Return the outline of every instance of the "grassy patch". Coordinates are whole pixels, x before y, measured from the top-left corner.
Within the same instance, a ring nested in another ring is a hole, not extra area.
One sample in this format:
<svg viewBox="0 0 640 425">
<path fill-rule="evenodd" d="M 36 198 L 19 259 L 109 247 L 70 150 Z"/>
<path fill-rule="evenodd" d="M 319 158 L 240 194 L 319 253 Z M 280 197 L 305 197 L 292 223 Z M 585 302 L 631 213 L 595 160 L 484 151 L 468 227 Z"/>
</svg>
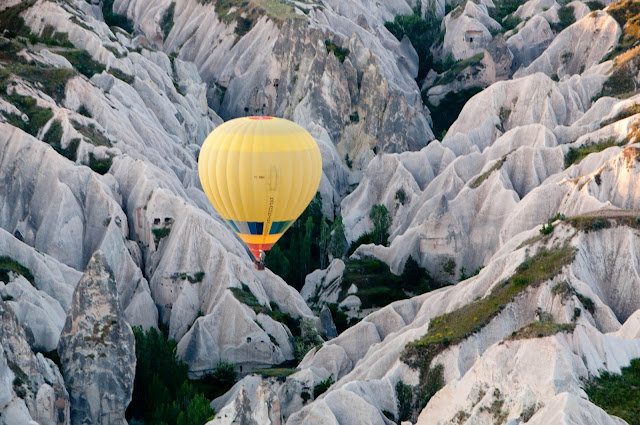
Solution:
<svg viewBox="0 0 640 425">
<path fill-rule="evenodd" d="M 113 76 L 121 80 L 130 85 L 132 85 L 133 84 L 135 79 L 134 76 L 127 74 L 124 72 L 116 68 L 110 68 L 107 72 Z"/>
<path fill-rule="evenodd" d="M 17 36 L 23 36 L 28 37 L 30 34 L 30 29 L 25 23 L 22 17 L 19 15 L 33 5 L 35 2 L 34 0 L 20 1 L 18 4 L 0 11 L 0 32 L 6 31 L 5 35 L 9 38 L 14 38 Z"/>
<path fill-rule="evenodd" d="M 10 123 L 36 137 L 39 131 L 53 116 L 51 109 L 38 106 L 36 99 L 29 97 L 21 96 L 17 94 L 12 94 L 7 96 L 6 95 L 6 100 L 18 108 L 22 113 L 26 114 L 29 119 L 26 123 L 19 119 L 10 120 Z"/>
<path fill-rule="evenodd" d="M 609 219 L 603 217 L 585 216 L 577 216 L 569 219 L 568 221 L 573 227 L 582 232 L 587 233 L 590 231 L 596 231 L 609 228 L 613 225 Z"/>
<path fill-rule="evenodd" d="M 86 50 L 80 49 L 71 49 L 67 50 L 56 51 L 56 53 L 66 58 L 74 67 L 77 71 L 89 78 L 90 78 L 95 74 L 100 74 L 106 69 L 105 66 L 94 60 L 90 54 Z"/>
<path fill-rule="evenodd" d="M 572 333 L 575 329 L 575 323 L 556 323 L 551 320 L 542 320 L 533 322 L 514 332 L 512 334 L 508 339 L 513 340 L 540 338 L 554 335 L 561 332 Z"/>
<path fill-rule="evenodd" d="M 46 25 L 42 32 L 40 40 L 37 36 L 31 35 L 29 36 L 31 44 L 34 44 L 39 41 L 49 46 L 59 46 L 72 48 L 76 47 L 68 40 L 68 34 L 56 31 L 54 27 L 50 25 Z"/>
<path fill-rule="evenodd" d="M 279 380 L 284 380 L 288 376 L 294 373 L 299 370 L 296 368 L 267 368 L 265 369 L 253 369 L 252 373 L 260 374 L 264 379 L 269 378 L 276 378 Z"/>
<path fill-rule="evenodd" d="M 575 229 L 587 233 L 590 231 L 596 231 L 609 228 L 616 226 L 623 226 L 636 229 L 640 229 L 640 217 L 625 215 L 621 215 L 619 216 L 610 217 L 588 216 L 576 216 L 572 217 L 567 220 Z"/>
<path fill-rule="evenodd" d="M 569 148 L 569 149 L 565 156 L 565 168 L 567 168 L 573 164 L 577 164 L 590 154 L 599 152 L 603 151 L 608 148 L 615 146 L 622 146 L 627 142 L 618 142 L 616 138 L 612 137 L 601 143 L 597 143 L 586 145 L 582 145 L 577 148 L 573 147 Z"/>
<path fill-rule="evenodd" d="M 444 385 L 444 370 L 443 365 L 439 364 L 427 370 L 425 374 L 421 373 L 420 378 L 420 383 L 416 386 L 405 385 L 402 381 L 398 381 L 395 388 L 397 402 L 398 418 L 398 423 L 405 421 L 417 422 L 418 416 L 429 401 Z"/>
<path fill-rule="evenodd" d="M 169 34 L 174 24 L 174 20 L 175 2 L 172 2 L 165 12 L 161 21 L 160 26 L 163 33 L 163 40 L 165 40 Z"/>
<path fill-rule="evenodd" d="M 587 381 L 584 388 L 591 402 L 599 406 L 609 414 L 616 416 L 626 421 L 631 425 L 640 425 L 640 359 L 633 359 L 628 367 L 621 369 L 621 374 L 615 374 L 605 371 L 598 377 L 594 377 Z"/>
<path fill-rule="evenodd" d="M 86 138 L 95 146 L 104 146 L 108 147 L 112 146 L 111 141 L 101 132 L 92 124 L 84 125 L 74 120 L 70 120 L 73 127 Z"/>
<path fill-rule="evenodd" d="M 280 0 L 217 0 L 215 3 L 215 10 L 221 20 L 229 24 L 234 21 L 238 21 L 235 31 L 237 35 L 242 36 L 251 30 L 257 21 L 264 15 L 268 16 L 279 24 L 283 22 L 287 19 L 295 19 L 299 17 L 294 12 L 294 7 Z M 208 3 L 208 0 L 198 0 L 204 3 Z"/>
<path fill-rule="evenodd" d="M 237 300 L 251 308 L 258 314 L 264 311 L 267 308 L 262 304 L 261 304 L 246 284 L 242 283 L 242 288 L 231 287 L 229 289 L 233 294 Z"/>
<path fill-rule="evenodd" d="M 73 69 L 63 68 L 54 68 L 35 63 L 28 63 L 21 58 L 12 55 L 7 58 L 2 55 L 0 57 L 7 60 L 4 71 L 0 74 L 0 91 L 5 92 L 11 74 L 15 75 L 23 79 L 32 84 L 32 86 L 41 90 L 53 98 L 57 101 L 64 99 L 66 83 L 76 73 Z M 7 43 L 0 44 L 0 49 L 7 45 Z"/>
<path fill-rule="evenodd" d="M 479 187 L 494 171 L 499 170 L 506 161 L 507 156 L 505 154 L 501 159 L 497 160 L 491 168 L 482 174 L 472 182 L 470 186 L 474 189 Z"/>
<path fill-rule="evenodd" d="M 640 113 L 640 104 L 634 104 L 626 108 L 621 111 L 613 117 L 609 119 L 602 121 L 600 125 L 601 128 L 608 125 L 621 120 Z"/>
<path fill-rule="evenodd" d="M 536 285 L 553 277 L 559 273 L 563 267 L 571 262 L 575 251 L 573 247 L 566 245 L 550 250 L 542 248 L 537 253 L 520 264 L 512 277 L 496 286 L 487 297 L 472 302 L 456 310 L 431 319 L 428 333 L 418 340 L 408 343 L 401 355 L 401 360 L 411 367 L 420 371 L 420 383 L 426 382 L 431 371 L 431 363 L 433 358 L 452 344 L 458 344 L 471 335 L 479 331 L 498 315 L 503 308 L 528 287 Z"/>
<path fill-rule="evenodd" d="M 598 1 L 589 1 L 585 3 L 590 9 L 592 11 L 594 11 L 604 9 L 605 5 L 602 3 Z"/>
<path fill-rule="evenodd" d="M 0 256 L 0 281 L 9 282 L 9 278 L 8 273 L 13 272 L 21 275 L 27 279 L 34 286 L 34 277 L 28 268 L 27 268 L 15 260 L 9 257 L 5 256 Z"/>
</svg>

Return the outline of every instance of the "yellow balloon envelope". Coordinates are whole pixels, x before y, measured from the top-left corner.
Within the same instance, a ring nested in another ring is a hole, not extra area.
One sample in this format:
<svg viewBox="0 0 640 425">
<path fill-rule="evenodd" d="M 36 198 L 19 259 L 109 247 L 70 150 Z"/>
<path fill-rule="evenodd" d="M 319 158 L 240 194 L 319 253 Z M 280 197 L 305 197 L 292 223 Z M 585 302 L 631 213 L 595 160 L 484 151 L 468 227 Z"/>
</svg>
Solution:
<svg viewBox="0 0 640 425">
<path fill-rule="evenodd" d="M 231 120 L 219 126 L 209 134 L 202 146 L 198 161 L 199 175 L 205 193 L 214 207 L 222 217 L 247 245 L 254 257 L 258 260 L 261 250 L 267 252 L 300 215 L 316 194 L 321 179 L 322 165 L 320 151 L 313 137 L 302 127 L 288 120 L 271 117 L 246 117 Z"/>
</svg>

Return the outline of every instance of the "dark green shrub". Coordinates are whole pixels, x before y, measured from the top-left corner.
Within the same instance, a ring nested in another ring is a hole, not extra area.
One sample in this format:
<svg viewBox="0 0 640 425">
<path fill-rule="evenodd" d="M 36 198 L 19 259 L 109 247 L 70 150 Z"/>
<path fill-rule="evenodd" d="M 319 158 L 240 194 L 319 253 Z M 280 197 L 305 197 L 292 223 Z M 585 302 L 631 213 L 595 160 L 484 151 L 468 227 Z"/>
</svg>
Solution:
<svg viewBox="0 0 640 425">
<path fill-rule="evenodd" d="M 406 194 L 404 188 L 399 188 L 401 189 L 398 189 L 395 195 L 395 199 L 399 201 L 400 203 L 404 205 L 406 198 Z"/>
<path fill-rule="evenodd" d="M 585 3 L 590 9 L 592 11 L 604 9 L 605 5 L 598 1 L 594 1 L 596 0 L 592 1 L 589 1 Z"/>
<path fill-rule="evenodd" d="M 105 158 L 100 159 L 96 158 L 92 151 L 89 154 L 89 162 L 88 166 L 95 172 L 102 175 L 106 174 L 110 169 L 112 165 L 113 160 L 111 156 L 108 156 Z"/>
<path fill-rule="evenodd" d="M 353 163 L 349 158 L 348 152 L 345 156 L 345 163 L 349 169 L 351 169 L 353 165 Z"/>
<path fill-rule="evenodd" d="M 325 393 L 330 386 L 334 383 L 333 375 L 330 375 L 328 378 L 322 381 L 316 385 L 314 386 L 313 395 L 314 399 L 317 399 L 321 394 Z"/>
<path fill-rule="evenodd" d="M 77 151 L 80 140 L 78 139 L 72 139 L 65 148 L 62 147 L 61 142 L 63 131 L 60 121 L 56 120 L 51 124 L 49 129 L 42 140 L 52 146 L 56 152 L 70 160 L 75 162 L 77 158 Z"/>
<path fill-rule="evenodd" d="M 553 233 L 554 229 L 554 227 L 551 220 L 550 219 L 546 225 L 544 223 L 541 229 L 539 229 L 539 232 L 543 235 L 547 235 Z"/>
<path fill-rule="evenodd" d="M 573 6 L 568 5 L 564 5 L 558 10 L 559 22 L 551 25 L 552 29 L 557 32 L 560 32 L 569 26 L 576 22 Z"/>
<path fill-rule="evenodd" d="M 34 286 L 34 277 L 28 268 L 27 268 L 15 260 L 9 257 L 5 256 L 0 256 L 0 281 L 7 283 L 9 282 L 9 277 L 8 273 L 13 272 L 21 275 L 27 279 Z"/>
<path fill-rule="evenodd" d="M 152 229 L 152 232 L 154 236 L 154 241 L 156 245 L 164 238 L 168 236 L 170 234 L 171 228 L 169 227 L 159 227 L 161 228 L 156 228 Z"/>
<path fill-rule="evenodd" d="M 161 21 L 160 26 L 163 33 L 163 40 L 165 40 L 169 34 L 174 24 L 174 20 L 175 2 L 172 2 L 165 12 Z"/>
<path fill-rule="evenodd" d="M 105 22 L 109 26 L 116 26 L 121 28 L 131 34 L 132 34 L 134 30 L 132 22 L 124 15 L 117 14 L 113 12 L 113 6 L 114 0 L 102 0 L 102 10 Z"/>
<path fill-rule="evenodd" d="M 89 118 L 92 118 L 92 115 L 90 111 L 86 105 L 85 104 L 81 104 L 77 112 L 80 114 Z"/>
<path fill-rule="evenodd" d="M 339 46 L 338 46 L 332 41 L 328 39 L 325 40 L 325 44 L 328 53 L 333 52 L 336 58 L 342 63 L 343 63 L 346 58 L 349 54 L 349 52 L 348 48 L 343 48 Z"/>
<path fill-rule="evenodd" d="M 595 312 L 595 304 L 592 299 L 580 293 L 576 293 L 576 296 L 583 306 L 590 314 L 594 314 Z"/>
</svg>

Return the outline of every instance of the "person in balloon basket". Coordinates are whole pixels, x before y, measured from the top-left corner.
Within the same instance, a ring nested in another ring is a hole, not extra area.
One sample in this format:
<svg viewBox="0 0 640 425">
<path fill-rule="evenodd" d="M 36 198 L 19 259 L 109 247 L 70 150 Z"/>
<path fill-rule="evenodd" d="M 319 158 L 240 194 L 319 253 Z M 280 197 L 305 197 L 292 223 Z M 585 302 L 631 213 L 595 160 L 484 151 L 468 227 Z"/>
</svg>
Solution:
<svg viewBox="0 0 640 425">
<path fill-rule="evenodd" d="M 257 270 L 264 270 L 265 266 L 265 261 L 266 255 L 264 251 L 263 250 L 259 250 L 259 255 L 257 259 L 256 259 L 254 263 Z"/>
</svg>

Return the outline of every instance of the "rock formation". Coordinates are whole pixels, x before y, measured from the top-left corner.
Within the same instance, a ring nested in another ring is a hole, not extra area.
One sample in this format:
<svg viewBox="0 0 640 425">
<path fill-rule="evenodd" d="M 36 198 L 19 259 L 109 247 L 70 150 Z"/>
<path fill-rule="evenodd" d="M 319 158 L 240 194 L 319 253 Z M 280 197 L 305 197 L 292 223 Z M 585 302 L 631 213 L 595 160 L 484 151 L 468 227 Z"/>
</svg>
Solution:
<svg viewBox="0 0 640 425">
<path fill-rule="evenodd" d="M 120 304 L 113 273 L 109 267 L 103 253 L 97 252 L 92 256 L 83 275 L 74 292 L 72 304 L 69 309 L 58 347 L 65 383 L 70 395 L 72 424 L 94 424 L 115 425 L 126 424 L 125 411 L 131 400 L 136 363 L 134 334 L 126 320 Z"/>
<path fill-rule="evenodd" d="M 18 322 L 11 306 L 6 301 L 0 301 L 0 345 L 3 349 L 0 353 L 0 417 L 5 424 L 10 425 L 27 424 L 70 425 L 70 400 L 62 376 L 53 361 L 46 357 L 42 353 L 34 354 L 27 342 L 27 336 L 23 328 Z"/>
</svg>

